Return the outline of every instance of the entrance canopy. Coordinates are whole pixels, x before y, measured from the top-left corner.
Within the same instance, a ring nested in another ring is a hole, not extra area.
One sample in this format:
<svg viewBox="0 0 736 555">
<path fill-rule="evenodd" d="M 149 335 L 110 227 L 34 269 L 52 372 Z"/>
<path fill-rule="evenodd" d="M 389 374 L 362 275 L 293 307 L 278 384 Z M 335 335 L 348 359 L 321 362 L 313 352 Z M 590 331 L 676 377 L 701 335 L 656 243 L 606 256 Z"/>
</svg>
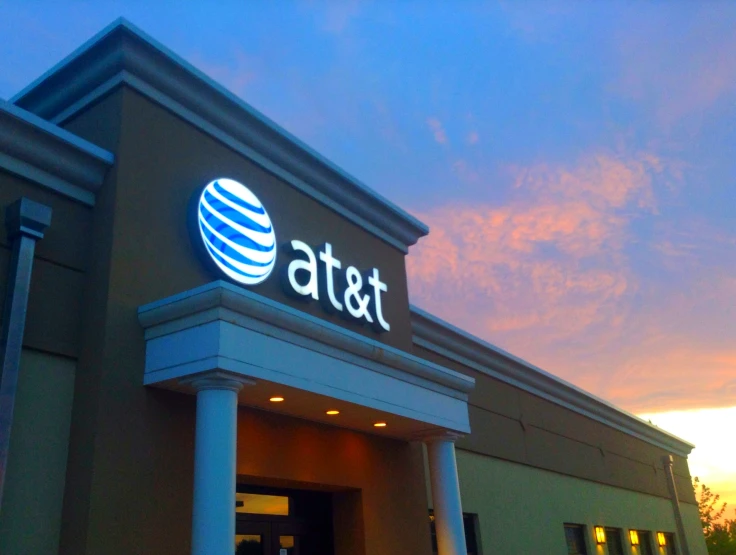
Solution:
<svg viewBox="0 0 736 555">
<path fill-rule="evenodd" d="M 240 404 L 363 431 L 400 438 L 415 439 L 445 431 L 463 434 L 470 432 L 467 404 L 468 393 L 474 386 L 474 379 L 437 365 L 223 281 L 217 281 L 138 308 L 139 320 L 145 329 L 146 349 L 145 384 L 192 394 L 191 378 L 214 370 L 253 380 L 255 385 L 241 389 L 238 400 Z M 274 403 L 269 400 L 275 396 L 284 398 L 284 402 Z M 386 422 L 386 427 L 379 430 L 373 426 L 378 422 Z M 329 410 L 339 410 L 340 414 L 332 416 L 325 414 Z"/>
</svg>

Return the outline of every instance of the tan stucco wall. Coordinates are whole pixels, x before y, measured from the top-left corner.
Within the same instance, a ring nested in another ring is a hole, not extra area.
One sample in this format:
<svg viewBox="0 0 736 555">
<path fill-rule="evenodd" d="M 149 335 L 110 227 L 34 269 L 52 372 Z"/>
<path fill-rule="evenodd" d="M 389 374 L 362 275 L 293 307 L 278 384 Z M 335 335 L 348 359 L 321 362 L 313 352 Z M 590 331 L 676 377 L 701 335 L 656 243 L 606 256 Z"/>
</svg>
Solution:
<svg viewBox="0 0 736 555">
<path fill-rule="evenodd" d="M 628 528 L 676 533 L 676 526 L 670 501 L 659 497 L 613 487 L 484 456 L 474 453 L 458 450 L 457 455 L 463 511 L 478 514 L 483 551 L 485 555 L 497 553 L 563 555 L 567 553 L 563 527 L 565 523 L 584 524 L 587 528 L 590 554 L 606 555 L 606 548 L 595 545 L 592 536 L 593 526 L 598 525 L 623 529 L 625 552 L 638 555 L 638 548 L 631 549 L 627 535 Z M 683 505 L 687 533 L 692 555 L 707 555 L 696 506 Z M 656 548 L 654 553 L 665 553 Z"/>
<path fill-rule="evenodd" d="M 469 414 L 472 433 L 457 442 L 462 449 L 605 484 L 665 498 L 669 497 L 661 456 L 671 454 L 665 450 L 580 414 L 486 375 L 415 345 L 414 354 L 475 378 L 476 385 L 469 398 Z M 695 499 L 686 458 L 676 456 L 674 468 L 678 490 L 682 501 L 693 504 Z"/>
</svg>

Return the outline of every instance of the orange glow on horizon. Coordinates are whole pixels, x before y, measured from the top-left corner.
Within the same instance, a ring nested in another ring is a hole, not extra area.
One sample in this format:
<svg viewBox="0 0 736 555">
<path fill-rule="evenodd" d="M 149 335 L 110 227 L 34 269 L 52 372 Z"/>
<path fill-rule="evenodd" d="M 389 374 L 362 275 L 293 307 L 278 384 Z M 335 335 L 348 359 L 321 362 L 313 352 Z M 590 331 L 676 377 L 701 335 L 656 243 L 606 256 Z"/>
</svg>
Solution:
<svg viewBox="0 0 736 555">
<path fill-rule="evenodd" d="M 283 402 L 284 400 L 284 398 L 279 396 L 275 396 L 268 399 L 272 402 Z"/>
<path fill-rule="evenodd" d="M 385 422 L 376 422 L 375 424 L 374 422 L 374 427 L 386 427 L 387 425 L 387 423 Z"/>
<path fill-rule="evenodd" d="M 336 415 L 340 414 L 340 411 L 336 410 L 332 409 L 334 410 L 327 410 L 326 413 L 328 415 Z"/>
</svg>

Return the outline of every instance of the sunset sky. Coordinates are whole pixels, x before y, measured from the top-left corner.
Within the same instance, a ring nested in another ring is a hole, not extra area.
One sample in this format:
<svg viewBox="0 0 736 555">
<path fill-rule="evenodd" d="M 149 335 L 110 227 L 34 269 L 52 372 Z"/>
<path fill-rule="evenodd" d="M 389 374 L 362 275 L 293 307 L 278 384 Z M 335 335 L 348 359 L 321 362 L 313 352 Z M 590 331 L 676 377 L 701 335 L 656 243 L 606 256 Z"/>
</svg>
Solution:
<svg viewBox="0 0 736 555">
<path fill-rule="evenodd" d="M 718 2 L 352 2 L 149 2 L 137 1 L 55 2 L 0 0 L 0 98 L 9 98 L 121 14 L 363 182 L 429 224 L 432 233 L 411 250 L 408 264 L 411 302 L 698 445 L 691 459 L 691 471 L 736 506 L 736 253 L 736 3 Z"/>
</svg>

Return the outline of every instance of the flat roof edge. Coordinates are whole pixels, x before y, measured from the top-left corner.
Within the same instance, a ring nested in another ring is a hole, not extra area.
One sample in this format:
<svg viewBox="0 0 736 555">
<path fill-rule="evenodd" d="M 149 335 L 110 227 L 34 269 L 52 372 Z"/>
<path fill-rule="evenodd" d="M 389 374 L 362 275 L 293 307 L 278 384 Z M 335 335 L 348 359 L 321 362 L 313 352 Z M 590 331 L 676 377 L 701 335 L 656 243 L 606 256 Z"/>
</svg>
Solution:
<svg viewBox="0 0 736 555">
<path fill-rule="evenodd" d="M 0 100 L 0 168 L 36 182 L 59 193 L 86 204 L 94 204 L 94 195 L 102 184 L 107 170 L 114 162 L 113 154 L 25 110 L 6 101 Z"/>
<path fill-rule="evenodd" d="M 58 123 L 71 117 L 96 99 L 93 93 L 116 79 L 121 84 L 120 75 L 128 76 L 172 100 L 166 107 L 178 106 L 202 119 L 210 126 L 256 151 L 318 192 L 315 197 L 327 197 L 330 208 L 341 207 L 358 217 L 352 220 L 379 237 L 405 252 L 430 230 L 427 226 L 344 171 L 249 105 L 125 19 L 118 19 L 11 99 L 13 103 L 45 119 Z"/>
<path fill-rule="evenodd" d="M 413 338 L 415 343 L 497 379 L 602 423 L 680 456 L 687 457 L 695 446 L 588 392 L 487 342 L 464 331 L 411 304 L 411 314 Z"/>
</svg>

